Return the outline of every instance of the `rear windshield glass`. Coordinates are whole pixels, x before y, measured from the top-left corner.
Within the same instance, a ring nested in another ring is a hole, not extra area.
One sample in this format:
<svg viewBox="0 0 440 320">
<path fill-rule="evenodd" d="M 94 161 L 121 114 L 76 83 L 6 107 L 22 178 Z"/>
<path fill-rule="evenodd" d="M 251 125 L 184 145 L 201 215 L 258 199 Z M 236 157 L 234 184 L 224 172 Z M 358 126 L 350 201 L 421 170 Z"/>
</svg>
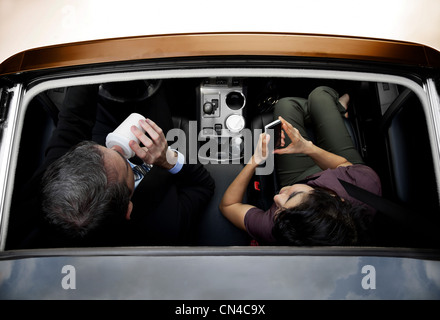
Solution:
<svg viewBox="0 0 440 320">
<path fill-rule="evenodd" d="M 425 109 L 416 92 L 400 84 L 376 82 L 303 78 L 251 77 L 207 77 L 179 79 L 147 79 L 55 88 L 41 92 L 33 98 L 27 107 L 20 143 L 6 245 L 7 250 L 23 248 L 52 248 L 70 246 L 187 246 L 342 245 L 427 248 L 435 246 L 435 229 L 439 213 L 438 190 Z M 273 153 L 275 129 L 271 129 L 266 158 L 258 158 L 260 133 L 282 115 L 282 148 Z M 310 145 L 319 148 L 310 153 Z"/>
</svg>

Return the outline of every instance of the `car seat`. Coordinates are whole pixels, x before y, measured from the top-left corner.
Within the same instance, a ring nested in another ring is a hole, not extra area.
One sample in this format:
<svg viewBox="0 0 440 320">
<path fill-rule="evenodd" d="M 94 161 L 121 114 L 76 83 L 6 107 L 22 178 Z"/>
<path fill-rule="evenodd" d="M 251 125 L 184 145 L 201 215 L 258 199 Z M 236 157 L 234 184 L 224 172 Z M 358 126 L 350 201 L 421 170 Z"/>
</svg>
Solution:
<svg viewBox="0 0 440 320">
<path fill-rule="evenodd" d="M 193 244 L 199 246 L 236 246 L 249 245 L 251 240 L 247 232 L 239 229 L 232 224 L 228 219 L 224 217 L 219 208 L 219 205 L 225 191 L 242 169 L 244 165 L 230 163 L 226 164 L 222 163 L 208 163 L 204 165 L 214 180 L 216 185 L 214 194 L 205 209 L 195 230 L 193 238 Z M 188 118 L 180 116 L 174 116 L 173 121 L 174 127 L 182 130 L 187 138 L 190 138 L 189 129 L 189 122 Z M 187 141 L 186 159 L 188 162 L 189 156 L 189 141 Z"/>
</svg>

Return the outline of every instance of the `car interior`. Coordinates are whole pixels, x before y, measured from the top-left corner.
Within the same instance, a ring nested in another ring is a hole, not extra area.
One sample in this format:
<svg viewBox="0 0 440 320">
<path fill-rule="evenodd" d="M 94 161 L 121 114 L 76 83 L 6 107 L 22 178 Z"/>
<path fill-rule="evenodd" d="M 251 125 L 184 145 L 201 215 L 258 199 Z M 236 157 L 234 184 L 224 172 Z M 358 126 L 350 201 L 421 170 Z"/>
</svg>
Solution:
<svg viewBox="0 0 440 320">
<path fill-rule="evenodd" d="M 317 86 L 330 86 L 340 94 L 349 93 L 350 101 L 346 123 L 355 145 L 366 163 L 376 171 L 381 179 L 383 196 L 395 209 L 389 213 L 386 208 L 378 211 L 373 224 L 374 245 L 381 247 L 438 248 L 429 226 L 435 226 L 440 215 L 437 176 L 431 146 L 426 109 L 417 91 L 400 83 L 341 78 L 260 76 L 165 77 L 158 79 L 145 78 L 146 90 L 143 94 L 149 99 L 160 96 L 171 111 L 175 127 L 183 130 L 191 140 L 187 141 L 186 160 L 202 162 L 216 181 L 216 190 L 199 223 L 194 236 L 194 246 L 252 246 L 252 239 L 243 231 L 236 228 L 221 213 L 218 206 L 225 190 L 244 166 L 253 147 L 252 142 L 244 133 L 248 129 L 252 134 L 263 131 L 264 126 L 273 120 L 272 112 L 274 104 L 282 97 L 306 97 Z M 66 87 L 61 86 L 45 90 L 35 95 L 27 107 L 22 128 L 10 213 L 14 216 L 16 203 L 15 197 L 27 180 L 37 169 L 44 159 L 44 151 L 53 129 L 57 124 L 57 115 L 62 105 Z M 269 174 L 255 176 L 249 185 L 244 201 L 267 209 L 279 187 L 275 170 Z M 190 130 L 193 124 L 197 124 L 197 157 L 187 150 L 195 139 Z M 7 234 L 14 234 L 14 220 L 11 216 Z M 217 150 L 204 146 L 208 141 L 216 143 Z M 19 249 L 6 241 L 6 250 Z M 99 93 L 104 96 L 109 93 L 103 89 Z"/>
</svg>

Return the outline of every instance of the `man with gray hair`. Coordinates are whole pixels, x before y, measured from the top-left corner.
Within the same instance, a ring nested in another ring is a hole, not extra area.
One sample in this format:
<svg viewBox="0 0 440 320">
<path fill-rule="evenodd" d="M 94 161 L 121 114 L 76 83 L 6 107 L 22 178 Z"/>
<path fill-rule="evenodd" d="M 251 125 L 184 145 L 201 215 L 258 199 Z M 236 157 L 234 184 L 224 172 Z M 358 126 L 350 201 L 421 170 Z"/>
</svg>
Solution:
<svg viewBox="0 0 440 320">
<path fill-rule="evenodd" d="M 162 128 L 149 118 L 138 121 L 144 132 L 134 125 L 130 129 L 140 142 L 130 141 L 130 147 L 136 154 L 135 160 L 124 158 L 122 150 L 119 146 L 108 148 L 92 140 L 97 124 L 99 125 L 97 107 L 98 85 L 68 87 L 63 106 L 59 113 L 59 120 L 46 152 L 45 163 L 35 178 L 41 182 L 40 199 L 44 221 L 40 228 L 39 241 L 26 241 L 25 246 L 109 246 L 132 245 L 187 245 L 191 243 L 191 237 L 194 225 L 214 191 L 215 185 L 213 179 L 201 164 L 185 164 L 183 156 L 178 152 L 169 148 L 164 131 L 172 128 Z M 158 119 L 162 124 L 167 123 L 167 119 Z M 159 105 L 160 113 L 165 114 L 163 107 Z M 125 108 L 126 115 L 130 112 L 129 108 Z M 143 169 L 141 164 L 150 164 Z"/>
</svg>

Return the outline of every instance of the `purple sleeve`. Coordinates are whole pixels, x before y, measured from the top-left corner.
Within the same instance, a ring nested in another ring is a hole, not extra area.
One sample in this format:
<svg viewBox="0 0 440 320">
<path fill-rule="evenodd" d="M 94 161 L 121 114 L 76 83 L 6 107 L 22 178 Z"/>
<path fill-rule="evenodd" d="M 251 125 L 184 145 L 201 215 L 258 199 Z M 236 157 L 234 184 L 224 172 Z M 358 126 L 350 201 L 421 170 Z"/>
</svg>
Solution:
<svg viewBox="0 0 440 320">
<path fill-rule="evenodd" d="M 349 201 L 356 205 L 364 205 L 364 203 L 350 196 L 338 180 L 339 179 L 346 181 L 366 190 L 380 196 L 382 194 L 381 183 L 379 177 L 373 169 L 367 166 L 358 164 L 359 165 L 355 165 L 344 167 L 340 167 L 336 169 L 328 169 L 315 175 L 316 179 L 310 181 L 307 184 L 313 187 L 322 187 L 330 189 L 337 193 L 340 197 Z"/>
<path fill-rule="evenodd" d="M 268 211 L 264 211 L 260 209 L 255 207 L 248 210 L 245 216 L 244 221 L 246 229 L 249 235 L 254 239 L 260 244 L 265 245 L 275 244 L 276 242 L 275 238 L 272 235 L 272 230 L 274 223 L 274 215 L 276 208 L 275 203 Z"/>
</svg>

